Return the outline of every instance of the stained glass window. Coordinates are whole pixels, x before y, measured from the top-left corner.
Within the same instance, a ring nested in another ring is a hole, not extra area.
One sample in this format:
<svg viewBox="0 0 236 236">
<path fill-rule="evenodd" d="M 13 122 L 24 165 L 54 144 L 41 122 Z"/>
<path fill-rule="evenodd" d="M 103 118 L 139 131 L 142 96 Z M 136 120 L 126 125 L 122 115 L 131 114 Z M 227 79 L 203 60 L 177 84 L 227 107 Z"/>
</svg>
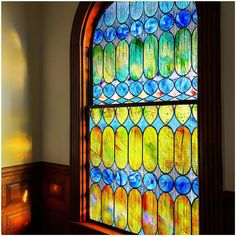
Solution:
<svg viewBox="0 0 236 236">
<path fill-rule="evenodd" d="M 139 2 L 115 2 L 107 8 L 97 24 L 93 40 L 92 70 L 93 88 L 93 103 L 90 107 L 89 130 L 90 128 L 89 207 L 90 219 L 135 233 L 144 234 L 199 234 L 198 207 L 198 136 L 197 113 L 197 57 L 198 38 L 197 33 L 197 10 L 194 2 Z"/>
</svg>

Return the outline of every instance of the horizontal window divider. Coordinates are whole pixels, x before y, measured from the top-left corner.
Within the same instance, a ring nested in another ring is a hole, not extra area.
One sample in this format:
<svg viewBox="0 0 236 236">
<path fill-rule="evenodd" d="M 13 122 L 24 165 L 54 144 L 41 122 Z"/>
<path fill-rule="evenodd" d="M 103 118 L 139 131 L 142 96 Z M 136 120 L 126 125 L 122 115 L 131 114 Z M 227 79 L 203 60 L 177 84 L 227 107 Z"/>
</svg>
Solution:
<svg viewBox="0 0 236 236">
<path fill-rule="evenodd" d="M 122 107 L 126 107 L 143 106 L 149 106 L 166 105 L 176 105 L 193 104 L 197 104 L 198 102 L 198 100 L 186 100 L 182 101 L 169 101 L 151 102 L 133 103 L 117 104 L 113 104 L 95 105 L 88 105 L 88 107 L 89 109 L 94 108 L 105 108 Z"/>
</svg>

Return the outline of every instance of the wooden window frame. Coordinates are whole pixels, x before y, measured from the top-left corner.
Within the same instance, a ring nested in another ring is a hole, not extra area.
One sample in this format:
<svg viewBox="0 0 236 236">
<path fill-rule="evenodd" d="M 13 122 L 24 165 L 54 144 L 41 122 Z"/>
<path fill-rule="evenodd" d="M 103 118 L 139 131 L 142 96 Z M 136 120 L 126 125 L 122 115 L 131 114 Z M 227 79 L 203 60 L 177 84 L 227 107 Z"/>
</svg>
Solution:
<svg viewBox="0 0 236 236">
<path fill-rule="evenodd" d="M 223 218 L 222 211 L 222 193 L 223 189 L 222 172 L 222 154 L 221 87 L 220 41 L 220 2 L 197 2 L 198 18 L 198 77 L 200 78 L 198 84 L 198 119 L 199 141 L 199 208 L 200 234 L 223 234 L 222 220 Z M 88 230 L 95 230 L 98 232 L 108 234 L 127 233 L 127 232 L 89 220 L 88 215 L 89 210 L 88 197 L 88 157 L 89 148 L 88 139 L 88 101 L 92 98 L 88 96 L 88 89 L 92 89 L 90 80 L 91 76 L 90 67 L 92 36 L 98 21 L 105 9 L 112 2 L 80 2 L 75 16 L 72 28 L 70 51 L 71 80 L 70 87 L 70 162 L 71 184 L 71 198 L 70 217 L 73 224 Z"/>
</svg>

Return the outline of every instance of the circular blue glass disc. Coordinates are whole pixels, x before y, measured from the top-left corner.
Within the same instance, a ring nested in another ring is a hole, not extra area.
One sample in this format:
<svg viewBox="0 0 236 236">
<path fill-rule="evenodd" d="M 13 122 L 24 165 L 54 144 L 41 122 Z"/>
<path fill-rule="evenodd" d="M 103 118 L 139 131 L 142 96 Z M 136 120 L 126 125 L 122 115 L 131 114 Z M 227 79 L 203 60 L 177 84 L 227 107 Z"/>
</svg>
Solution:
<svg viewBox="0 0 236 236">
<path fill-rule="evenodd" d="M 183 176 L 178 177 L 175 181 L 175 186 L 177 191 L 181 194 L 187 194 L 191 189 L 191 185 L 190 181 L 187 177 Z"/>
<path fill-rule="evenodd" d="M 193 181 L 192 186 L 193 191 L 197 196 L 199 192 L 199 187 L 198 178 L 197 178 Z"/>
<path fill-rule="evenodd" d="M 96 30 L 94 34 L 94 38 L 93 42 L 96 44 L 98 44 L 102 42 L 103 38 L 103 32 L 100 30 Z"/>
<path fill-rule="evenodd" d="M 162 92 L 166 94 L 168 94 L 174 87 L 174 82 L 172 80 L 168 79 L 164 79 L 159 83 L 159 87 Z"/>
<path fill-rule="evenodd" d="M 101 179 L 101 172 L 99 168 L 95 167 L 90 171 L 90 176 L 93 182 L 99 182 Z"/>
<path fill-rule="evenodd" d="M 116 174 L 116 182 L 119 186 L 123 186 L 127 183 L 128 179 L 128 177 L 125 171 L 123 170 L 119 170 Z"/>
<path fill-rule="evenodd" d="M 142 179 L 140 174 L 137 172 L 133 172 L 133 173 L 129 175 L 129 182 L 132 187 L 136 188 L 140 187 L 141 183 L 142 183 Z"/>
<path fill-rule="evenodd" d="M 146 175 L 145 173 L 144 180 L 144 184 L 147 189 L 151 190 L 155 189 L 157 185 L 157 181 L 156 176 L 152 173 L 147 173 Z"/>
<path fill-rule="evenodd" d="M 158 181 L 159 186 L 162 191 L 165 192 L 169 192 L 173 189 L 174 185 L 174 182 L 171 176 L 164 174 L 165 175 L 161 175 Z"/>
<path fill-rule="evenodd" d="M 195 90 L 199 89 L 198 88 L 198 77 L 194 77 L 193 82 L 192 80 L 192 85 Z"/>
<path fill-rule="evenodd" d="M 164 14 L 159 23 L 160 27 L 163 31 L 167 31 L 171 29 L 173 27 L 174 23 L 174 18 L 172 14 Z"/>
<path fill-rule="evenodd" d="M 138 21 L 134 22 L 131 26 L 130 30 L 132 35 L 136 37 L 140 35 L 141 34 L 143 29 L 143 25 L 142 22 Z"/>
<path fill-rule="evenodd" d="M 142 88 L 142 84 L 140 82 L 136 81 L 137 82 L 133 82 L 130 86 L 130 92 L 135 96 L 139 95 L 142 91 L 143 89 Z"/>
<path fill-rule="evenodd" d="M 177 81 L 176 79 L 175 85 L 176 89 L 180 92 L 183 93 L 187 91 L 188 91 L 188 90 L 191 86 L 191 81 L 186 77 L 183 77 L 179 78 Z"/>
<path fill-rule="evenodd" d="M 104 95 L 109 98 L 113 96 L 115 92 L 115 87 L 111 84 L 107 84 L 104 88 Z"/>
<path fill-rule="evenodd" d="M 191 21 L 191 17 L 190 12 L 186 10 L 183 10 L 179 12 L 176 17 L 176 25 L 180 28 L 184 28 L 188 26 Z"/>
<path fill-rule="evenodd" d="M 146 32 L 149 33 L 154 33 L 157 29 L 158 23 L 157 19 L 153 18 L 151 18 L 147 20 L 144 27 L 145 27 Z"/>
<path fill-rule="evenodd" d="M 119 96 L 124 97 L 128 92 L 128 87 L 125 83 L 121 83 L 116 87 L 116 91 Z"/>
<path fill-rule="evenodd" d="M 103 176 L 102 174 L 103 179 L 106 184 L 112 184 L 112 183 L 114 179 L 114 174 L 112 170 L 110 169 L 105 169 L 103 172 Z"/>
<path fill-rule="evenodd" d="M 118 38 L 122 40 L 126 38 L 129 34 L 129 27 L 125 24 L 122 25 L 121 24 L 117 30 L 117 34 Z"/>
<path fill-rule="evenodd" d="M 158 87 L 158 85 L 156 81 L 152 80 L 148 80 L 144 85 L 144 90 L 148 95 L 152 95 L 153 94 L 157 91 Z"/>
<path fill-rule="evenodd" d="M 93 94 L 94 98 L 99 98 L 100 97 L 102 93 L 102 89 L 99 85 L 95 85 L 93 88 Z"/>
<path fill-rule="evenodd" d="M 196 22 L 196 25 L 198 21 L 197 10 L 194 10 L 193 15 L 192 13 L 192 18 L 195 24 Z"/>
<path fill-rule="evenodd" d="M 109 42 L 113 41 L 114 40 L 116 36 L 116 32 L 114 28 L 112 27 L 110 27 L 106 29 L 105 32 L 105 40 Z"/>
</svg>

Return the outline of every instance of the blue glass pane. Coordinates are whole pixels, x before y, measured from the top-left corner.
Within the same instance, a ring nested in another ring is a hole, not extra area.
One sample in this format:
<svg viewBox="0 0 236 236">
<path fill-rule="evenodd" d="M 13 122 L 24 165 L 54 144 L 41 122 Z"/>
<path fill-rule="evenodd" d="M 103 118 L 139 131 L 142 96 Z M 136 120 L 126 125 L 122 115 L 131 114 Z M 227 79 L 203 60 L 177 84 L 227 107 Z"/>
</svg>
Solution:
<svg viewBox="0 0 236 236">
<path fill-rule="evenodd" d="M 198 77 L 195 77 L 192 82 L 192 84 L 195 90 L 199 89 L 198 88 Z"/>
<path fill-rule="evenodd" d="M 130 2 L 130 12 L 131 16 L 134 20 L 138 20 L 141 16 L 143 11 L 143 2 L 141 1 L 138 1 L 134 2 Z"/>
<path fill-rule="evenodd" d="M 103 38 L 103 32 L 100 30 L 96 30 L 94 36 L 94 43 L 96 44 L 100 44 L 102 42 Z"/>
<path fill-rule="evenodd" d="M 116 183 L 121 186 L 123 186 L 127 183 L 128 179 L 128 177 L 125 171 L 121 170 L 117 172 L 116 175 Z"/>
<path fill-rule="evenodd" d="M 182 77 L 180 78 L 175 82 L 175 86 L 178 91 L 182 93 L 186 92 L 187 91 L 188 91 L 191 86 L 191 81 L 186 77 Z"/>
<path fill-rule="evenodd" d="M 195 24 L 196 23 L 197 25 L 198 21 L 197 11 L 196 9 L 193 13 L 192 18 Z"/>
<path fill-rule="evenodd" d="M 104 95 L 109 98 L 113 96 L 115 92 L 115 87 L 111 84 L 107 84 L 104 88 Z"/>
<path fill-rule="evenodd" d="M 93 88 L 93 92 L 94 98 L 99 98 L 100 97 L 102 93 L 102 89 L 99 85 L 95 85 Z"/>
<path fill-rule="evenodd" d="M 173 90 L 174 86 L 174 82 L 172 80 L 168 79 L 166 79 L 162 80 L 159 84 L 159 87 L 162 92 L 166 94 L 167 94 L 171 91 Z"/>
<path fill-rule="evenodd" d="M 151 190 L 156 188 L 157 184 L 157 180 L 155 175 L 151 173 L 147 173 L 144 177 L 144 184 L 147 189 Z"/>
<path fill-rule="evenodd" d="M 164 15 L 161 19 L 159 25 L 160 23 L 160 27 L 163 31 L 167 31 L 169 30 L 173 27 L 174 23 L 174 18 L 172 14 L 168 14 Z"/>
<path fill-rule="evenodd" d="M 122 40 L 127 38 L 127 37 L 129 34 L 129 29 L 127 25 L 125 24 L 121 25 L 117 30 L 117 34 L 118 38 Z"/>
<path fill-rule="evenodd" d="M 129 182 L 132 187 L 136 188 L 140 187 L 140 186 L 142 182 L 142 178 L 140 174 L 141 173 L 135 172 L 133 172 L 133 173 L 129 175 Z"/>
<path fill-rule="evenodd" d="M 177 191 L 181 194 L 187 194 L 191 189 L 191 185 L 190 181 L 187 177 L 183 176 L 178 177 L 175 181 L 175 186 Z"/>
<path fill-rule="evenodd" d="M 191 21 L 191 17 L 190 12 L 186 10 L 183 10 L 179 12 L 176 17 L 176 23 L 179 28 L 184 28 L 188 26 Z"/>
<path fill-rule="evenodd" d="M 130 86 L 130 91 L 134 96 L 138 96 L 142 91 L 143 90 L 142 85 L 140 82 L 133 82 Z"/>
<path fill-rule="evenodd" d="M 103 172 L 103 176 L 102 174 L 103 179 L 106 184 L 112 184 L 112 183 L 114 180 L 114 174 L 112 170 L 110 169 L 105 169 Z"/>
<path fill-rule="evenodd" d="M 106 29 L 105 34 L 105 40 L 109 42 L 113 41 L 114 40 L 116 36 L 116 32 L 114 28 L 112 27 L 110 27 Z"/>
<path fill-rule="evenodd" d="M 97 29 L 98 29 L 102 26 L 103 22 L 103 15 L 99 20 L 97 25 L 96 28 Z"/>
<path fill-rule="evenodd" d="M 158 22 L 156 18 L 151 18 L 147 20 L 145 24 L 145 29 L 147 33 L 153 33 L 157 30 Z"/>
<path fill-rule="evenodd" d="M 188 6 L 190 2 L 188 1 L 179 1 L 175 2 L 177 7 L 180 9 L 184 9 L 188 7 L 186 6 Z"/>
<path fill-rule="evenodd" d="M 116 4 L 111 4 L 106 10 L 104 14 L 104 20 L 107 26 L 111 26 L 114 22 L 116 18 Z"/>
<path fill-rule="evenodd" d="M 129 15 L 129 2 L 124 2 L 124 1 L 122 2 L 117 2 L 117 18 L 120 23 L 124 23 L 127 19 Z"/>
<path fill-rule="evenodd" d="M 144 4 L 144 10 L 147 16 L 151 17 L 152 16 L 156 13 L 158 6 L 158 2 L 154 1 L 145 1 Z"/>
<path fill-rule="evenodd" d="M 121 83 L 116 87 L 116 91 L 118 95 L 122 97 L 126 95 L 128 93 L 128 89 L 129 89 L 127 84 L 123 83 Z"/>
<path fill-rule="evenodd" d="M 95 182 L 99 182 L 101 179 L 101 170 L 100 172 L 99 168 L 95 167 L 90 171 L 90 176 L 92 181 Z"/>
<path fill-rule="evenodd" d="M 158 86 L 157 82 L 153 80 L 151 80 L 147 81 L 144 85 L 144 90 L 148 95 L 152 95 L 153 94 L 157 91 L 158 87 Z"/>
<path fill-rule="evenodd" d="M 159 4 L 160 9 L 163 13 L 167 13 L 172 9 L 174 2 L 168 1 L 160 1 Z"/>
<path fill-rule="evenodd" d="M 193 181 L 192 186 L 193 191 L 197 196 L 199 193 L 199 187 L 198 178 L 197 178 Z"/>
<path fill-rule="evenodd" d="M 132 35 L 136 37 L 137 36 L 138 36 L 142 33 L 143 27 L 143 26 L 142 22 L 138 21 L 137 21 L 135 22 L 131 25 L 131 26 L 130 30 Z"/>
<path fill-rule="evenodd" d="M 174 182 L 171 176 L 167 175 L 163 175 L 159 178 L 158 182 L 160 189 L 165 192 L 169 192 L 173 189 L 174 185 Z"/>
</svg>

